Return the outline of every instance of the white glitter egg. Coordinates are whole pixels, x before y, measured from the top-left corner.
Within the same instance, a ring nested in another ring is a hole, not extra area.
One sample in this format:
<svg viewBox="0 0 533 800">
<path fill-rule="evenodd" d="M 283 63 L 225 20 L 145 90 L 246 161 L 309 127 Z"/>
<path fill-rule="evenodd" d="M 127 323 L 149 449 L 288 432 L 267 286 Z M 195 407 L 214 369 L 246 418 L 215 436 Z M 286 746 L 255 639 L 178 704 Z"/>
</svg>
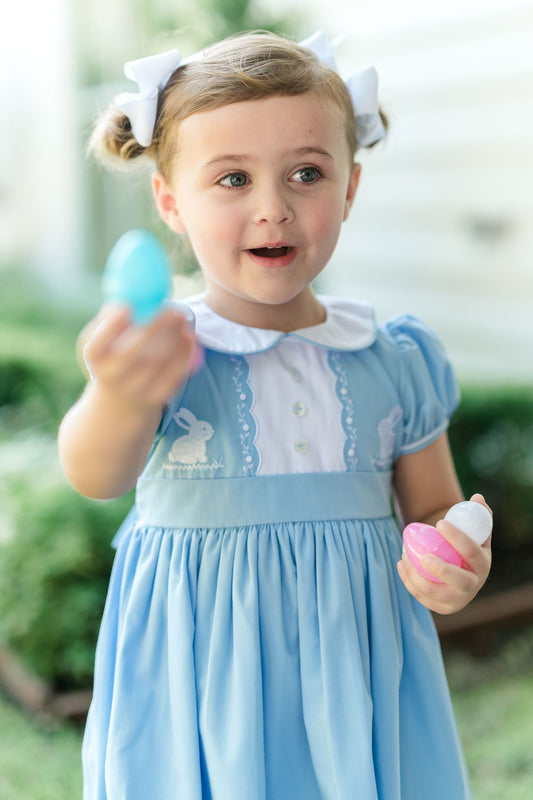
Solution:
<svg viewBox="0 0 533 800">
<path fill-rule="evenodd" d="M 486 507 L 478 502 L 470 501 L 463 501 L 451 507 L 447 513 L 444 519 L 450 522 L 466 534 L 478 544 L 483 544 L 489 536 L 492 530 L 492 516 Z"/>
</svg>

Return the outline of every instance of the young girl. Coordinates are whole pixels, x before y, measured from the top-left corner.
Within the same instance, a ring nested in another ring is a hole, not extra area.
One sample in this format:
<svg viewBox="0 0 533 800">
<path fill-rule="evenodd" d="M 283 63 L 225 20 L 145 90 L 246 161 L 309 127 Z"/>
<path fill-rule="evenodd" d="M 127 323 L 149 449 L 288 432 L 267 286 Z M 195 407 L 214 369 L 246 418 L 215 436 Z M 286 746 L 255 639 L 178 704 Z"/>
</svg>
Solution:
<svg viewBox="0 0 533 800">
<path fill-rule="evenodd" d="M 182 63 L 176 51 L 128 65 L 140 86 L 139 95 L 121 96 L 95 132 L 95 147 L 126 160 L 147 156 L 156 162 L 153 187 L 158 212 L 173 232 L 188 235 L 205 277 L 206 291 L 182 307 L 171 304 L 146 327 L 131 325 L 127 308 L 108 306 L 84 350 L 93 380 L 62 422 L 59 440 L 64 471 L 79 492 L 98 499 L 118 496 L 137 484 L 137 503 L 116 540 L 117 553 L 96 656 L 94 696 L 84 742 L 85 800 L 427 800 L 463 800 L 470 796 L 430 609 L 444 614 L 459 610 L 477 594 L 489 572 L 490 544 L 479 547 L 449 523 L 440 520 L 439 529 L 465 559 L 463 570 L 428 556 L 424 563 L 441 583 L 424 579 L 405 558 L 392 509 L 394 496 L 403 521 L 437 522 L 461 496 L 446 439 L 447 419 L 457 403 L 457 388 L 438 339 L 420 321 L 404 315 L 377 329 L 371 308 L 351 300 L 316 296 L 310 286 L 329 261 L 356 194 L 361 169 L 353 160 L 358 146 L 374 144 L 384 133 L 372 68 L 345 83 L 335 71 L 332 49 L 320 34 L 300 46 L 272 35 L 250 34 L 225 41 Z M 197 348 L 205 355 L 198 368 Z"/>
</svg>

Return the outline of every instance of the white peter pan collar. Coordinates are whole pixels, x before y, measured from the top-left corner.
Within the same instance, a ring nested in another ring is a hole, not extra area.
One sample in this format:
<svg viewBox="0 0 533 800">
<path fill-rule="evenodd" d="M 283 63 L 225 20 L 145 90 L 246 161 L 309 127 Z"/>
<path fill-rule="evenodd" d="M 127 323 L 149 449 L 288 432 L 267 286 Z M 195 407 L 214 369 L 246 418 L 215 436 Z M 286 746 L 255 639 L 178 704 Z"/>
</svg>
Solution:
<svg viewBox="0 0 533 800">
<path fill-rule="evenodd" d="M 298 339 L 310 342 L 328 349 L 350 351 L 363 349 L 373 344 L 376 338 L 376 325 L 373 307 L 364 303 L 319 295 L 318 299 L 326 311 L 326 320 L 320 324 L 286 333 L 278 331 L 244 326 L 222 317 L 211 310 L 200 294 L 184 300 L 185 304 L 194 316 L 194 326 L 199 342 L 206 348 L 220 352 L 239 354 L 250 354 L 264 351 L 271 348 L 282 339 Z"/>
</svg>

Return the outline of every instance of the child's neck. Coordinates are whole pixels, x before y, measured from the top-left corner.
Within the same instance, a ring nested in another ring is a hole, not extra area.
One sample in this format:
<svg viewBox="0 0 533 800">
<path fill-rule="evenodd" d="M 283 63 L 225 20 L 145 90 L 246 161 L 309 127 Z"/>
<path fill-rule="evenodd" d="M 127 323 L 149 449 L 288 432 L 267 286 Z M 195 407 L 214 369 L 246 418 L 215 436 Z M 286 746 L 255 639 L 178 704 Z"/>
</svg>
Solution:
<svg viewBox="0 0 533 800">
<path fill-rule="evenodd" d="M 204 295 L 205 302 L 217 314 L 232 321 L 245 326 L 280 331 L 287 333 L 292 331 L 317 325 L 325 321 L 326 317 L 325 309 L 309 287 L 308 292 L 304 292 L 286 303 L 273 305 L 257 302 L 232 303 L 228 305 L 220 301 L 220 296 L 207 290 Z"/>
</svg>

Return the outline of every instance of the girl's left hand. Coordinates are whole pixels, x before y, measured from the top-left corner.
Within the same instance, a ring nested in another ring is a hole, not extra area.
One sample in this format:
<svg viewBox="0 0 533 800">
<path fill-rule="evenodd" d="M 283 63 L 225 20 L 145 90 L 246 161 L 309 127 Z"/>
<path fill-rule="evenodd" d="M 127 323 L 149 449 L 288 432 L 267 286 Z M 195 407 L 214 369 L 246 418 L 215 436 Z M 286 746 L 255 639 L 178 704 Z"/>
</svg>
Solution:
<svg viewBox="0 0 533 800">
<path fill-rule="evenodd" d="M 422 562 L 425 569 L 435 575 L 442 583 L 432 582 L 420 574 L 410 561 L 405 551 L 397 566 L 400 577 L 409 592 L 427 608 L 440 614 L 451 614 L 465 607 L 478 593 L 487 579 L 491 563 L 491 535 L 483 545 L 477 545 L 470 537 L 446 520 L 440 520 L 436 526 L 440 533 L 457 551 L 463 557 L 463 568 L 449 564 L 431 553 L 423 557 Z M 481 494 L 476 494 L 471 497 L 472 501 L 482 503 L 492 513 Z"/>
</svg>

